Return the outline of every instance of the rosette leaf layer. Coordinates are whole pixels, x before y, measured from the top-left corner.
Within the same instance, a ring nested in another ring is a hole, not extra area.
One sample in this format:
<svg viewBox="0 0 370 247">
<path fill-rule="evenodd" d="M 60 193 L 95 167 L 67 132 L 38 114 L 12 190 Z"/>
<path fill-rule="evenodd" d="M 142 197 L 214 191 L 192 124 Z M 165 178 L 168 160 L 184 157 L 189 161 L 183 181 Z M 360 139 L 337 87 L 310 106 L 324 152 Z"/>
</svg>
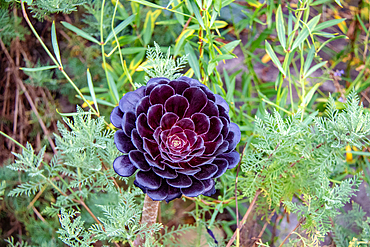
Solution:
<svg viewBox="0 0 370 247">
<path fill-rule="evenodd" d="M 228 105 L 222 97 L 211 92 L 207 87 L 196 80 L 184 76 L 172 81 L 166 78 L 154 78 L 148 81 L 147 85 L 136 90 L 125 94 L 117 107 L 113 109 L 110 119 L 113 125 L 118 128 L 114 137 L 115 143 L 118 149 L 123 155 L 118 157 L 113 164 L 116 173 L 125 177 L 130 176 L 138 170 L 136 174 L 135 185 L 141 188 L 151 198 L 158 201 L 163 200 L 170 201 L 183 195 L 195 197 L 201 194 L 209 196 L 215 193 L 215 179 L 219 177 L 228 169 L 234 168 L 239 161 L 239 154 L 235 151 L 236 145 L 240 142 L 241 135 L 239 127 L 234 123 L 230 122 Z"/>
</svg>

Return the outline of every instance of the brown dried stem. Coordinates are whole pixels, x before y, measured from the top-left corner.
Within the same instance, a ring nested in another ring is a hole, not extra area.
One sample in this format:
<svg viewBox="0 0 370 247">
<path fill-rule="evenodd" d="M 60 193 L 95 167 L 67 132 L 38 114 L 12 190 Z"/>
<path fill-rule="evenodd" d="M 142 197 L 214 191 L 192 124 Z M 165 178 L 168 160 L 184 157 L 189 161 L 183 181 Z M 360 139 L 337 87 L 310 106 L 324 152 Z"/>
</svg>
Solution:
<svg viewBox="0 0 370 247">
<path fill-rule="evenodd" d="M 18 72 L 18 68 L 16 68 L 14 60 L 12 58 L 6 48 L 2 40 L 0 38 L 0 44 L 9 61 L 11 65 L 14 78 L 18 85 L 20 86 L 30 105 L 32 110 L 36 116 L 40 125 L 43 130 L 44 133 L 47 138 L 54 153 L 56 153 L 56 149 L 54 143 L 51 138 L 49 134 L 49 132 L 42 120 L 34 103 L 31 96 L 29 95 L 28 91 L 22 81 L 19 77 Z"/>
<path fill-rule="evenodd" d="M 242 228 L 246 221 L 254 206 L 258 197 L 261 192 L 261 191 L 258 190 L 255 195 L 252 201 L 249 206 L 247 211 L 242 220 L 238 226 L 236 230 L 231 238 L 228 243 L 226 247 L 230 247 L 233 243 L 236 237 L 237 233 L 238 230 L 239 232 L 241 228 Z"/>
<path fill-rule="evenodd" d="M 301 219 L 293 230 L 290 232 L 279 246 L 280 247 L 284 246 L 283 245 L 286 241 L 297 228 L 304 222 L 306 218 L 304 217 L 305 218 L 301 218 Z"/>
<path fill-rule="evenodd" d="M 270 223 L 271 219 L 275 213 L 275 209 L 274 209 L 269 216 L 264 225 L 257 238 L 252 238 L 256 241 L 254 243 L 262 238 L 262 236 L 268 224 Z"/>
<path fill-rule="evenodd" d="M 158 215 L 159 201 L 153 201 L 146 193 L 144 203 L 142 217 L 141 222 L 142 226 L 144 223 L 148 227 L 156 223 L 157 215 Z M 138 236 L 134 242 L 134 246 L 136 247 L 143 246 L 145 242 L 145 238 Z"/>
</svg>

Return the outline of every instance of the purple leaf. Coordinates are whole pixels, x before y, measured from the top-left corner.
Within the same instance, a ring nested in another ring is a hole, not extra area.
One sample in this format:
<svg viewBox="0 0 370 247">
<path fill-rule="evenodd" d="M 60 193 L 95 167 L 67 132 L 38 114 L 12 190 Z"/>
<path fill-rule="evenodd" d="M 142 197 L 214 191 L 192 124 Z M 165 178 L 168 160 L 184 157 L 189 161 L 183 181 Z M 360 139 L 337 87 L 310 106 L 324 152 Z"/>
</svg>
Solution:
<svg viewBox="0 0 370 247">
<path fill-rule="evenodd" d="M 192 115 L 191 118 L 194 123 L 195 127 L 195 132 L 199 135 L 205 133 L 209 130 L 210 126 L 210 121 L 208 117 L 208 116 L 203 113 L 196 113 Z"/>
<path fill-rule="evenodd" d="M 207 97 L 205 93 L 200 89 L 197 87 L 190 87 L 183 92 L 183 96 L 187 99 L 189 103 L 189 107 L 185 114 L 185 117 L 189 117 L 193 115 L 195 113 L 199 112 L 204 108 L 207 103 Z"/>
<path fill-rule="evenodd" d="M 110 116 L 110 120 L 113 125 L 118 128 L 121 128 L 121 125 L 123 114 L 119 108 L 118 106 L 114 108 Z"/>
<path fill-rule="evenodd" d="M 143 171 L 149 171 L 151 168 L 147 161 L 146 160 L 144 155 L 142 152 L 135 150 L 131 150 L 129 154 L 129 158 L 133 165 L 137 168 Z"/>
<path fill-rule="evenodd" d="M 160 127 L 161 125 L 162 130 L 166 130 L 171 128 L 177 121 L 180 118 L 177 115 L 171 112 L 168 112 L 164 114 L 160 122 Z"/>
<path fill-rule="evenodd" d="M 113 167 L 116 173 L 121 176 L 126 177 L 128 177 L 132 175 L 137 169 L 131 162 L 127 154 L 116 158 L 113 163 Z"/>
<path fill-rule="evenodd" d="M 114 141 L 118 150 L 123 153 L 127 153 L 132 150 L 136 148 L 135 147 L 133 144 L 132 145 L 131 138 L 126 135 L 123 130 L 117 130 L 114 136 Z"/>
<path fill-rule="evenodd" d="M 212 178 L 217 172 L 218 171 L 218 167 L 215 165 L 212 164 L 208 164 L 206 165 L 198 167 L 201 168 L 201 171 L 200 171 L 196 174 L 194 176 L 196 179 L 203 180 Z"/>
<path fill-rule="evenodd" d="M 183 188 L 190 187 L 192 185 L 192 181 L 190 177 L 186 175 L 180 174 L 179 173 L 176 179 L 167 179 L 167 182 L 170 186 L 178 188 Z"/>
<path fill-rule="evenodd" d="M 151 92 L 149 97 L 151 105 L 157 104 L 161 104 L 163 105 L 168 98 L 175 94 L 174 89 L 171 87 L 165 84 L 161 85 L 159 85 L 154 88 Z"/>
<path fill-rule="evenodd" d="M 181 188 L 182 193 L 186 196 L 193 197 L 195 197 L 203 193 L 205 189 L 205 187 L 202 182 L 196 179 L 192 178 L 192 185 L 189 187 L 185 188 Z"/>
<path fill-rule="evenodd" d="M 136 175 L 136 179 L 138 183 L 139 183 L 143 186 L 148 189 L 154 190 L 159 188 L 162 182 L 162 178 L 161 178 L 154 173 L 150 171 L 148 172 L 139 171 Z"/>
<path fill-rule="evenodd" d="M 154 130 L 158 127 L 160 126 L 161 116 L 162 118 L 163 112 L 163 105 L 159 104 L 158 104 L 151 106 L 148 111 L 148 125 Z"/>
</svg>

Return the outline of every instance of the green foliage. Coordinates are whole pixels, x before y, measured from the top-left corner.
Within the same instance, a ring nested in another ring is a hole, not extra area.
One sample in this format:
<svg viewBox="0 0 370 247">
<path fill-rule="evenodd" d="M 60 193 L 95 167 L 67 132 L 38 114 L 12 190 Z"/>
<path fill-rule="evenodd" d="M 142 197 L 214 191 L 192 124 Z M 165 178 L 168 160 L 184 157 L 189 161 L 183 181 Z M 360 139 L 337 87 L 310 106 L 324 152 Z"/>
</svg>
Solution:
<svg viewBox="0 0 370 247">
<path fill-rule="evenodd" d="M 187 55 L 183 56 L 179 58 L 175 61 L 170 54 L 170 49 L 169 47 L 165 57 L 161 50 L 158 44 L 154 41 L 155 48 L 152 47 L 148 47 L 146 54 L 148 61 L 146 65 L 141 68 L 149 75 L 145 77 L 145 83 L 151 78 L 161 77 L 165 77 L 173 81 L 183 75 L 179 73 L 185 66 L 187 61 Z"/>
<path fill-rule="evenodd" d="M 50 15 L 56 13 L 62 13 L 69 14 L 74 11 L 76 11 L 78 6 L 85 4 L 88 1 L 84 0 L 72 0 L 68 1 L 58 0 L 35 0 L 30 2 L 32 2 L 32 3 L 29 7 L 30 10 L 33 15 L 33 17 L 37 18 L 41 20 L 43 19 L 45 15 Z"/>
<path fill-rule="evenodd" d="M 263 119 L 256 117 L 255 128 L 256 139 L 243 158 L 242 167 L 244 175 L 241 179 L 241 188 L 243 188 L 243 195 L 248 198 L 252 198 L 257 191 L 262 191 L 263 197 L 260 202 L 261 208 L 266 202 L 266 207 L 278 209 L 282 201 L 288 210 L 297 214 L 301 220 L 306 222 L 303 226 L 310 233 L 324 235 L 332 228 L 328 217 L 335 217 L 338 213 L 335 209 L 341 209 L 358 188 L 361 181 L 358 176 L 344 180 L 338 185 L 330 184 L 332 173 L 344 173 L 342 151 L 348 145 L 353 145 L 360 148 L 369 144 L 370 125 L 368 127 L 369 113 L 364 113 L 364 109 L 354 90 L 349 96 L 343 110 L 339 112 L 335 106 L 333 98 L 329 97 L 327 112 L 327 118 L 310 116 L 302 122 L 299 117 L 300 112 L 284 120 L 276 110 L 273 114 L 265 112 Z M 300 203 L 290 202 L 293 196 L 300 198 Z"/>
<path fill-rule="evenodd" d="M 90 110 L 85 111 L 78 107 L 76 113 L 64 114 L 63 123 L 58 123 L 59 135 L 54 134 L 58 153 L 51 158 L 47 148 L 36 150 L 28 143 L 21 154 L 15 154 L 15 163 L 0 171 L 5 208 L 24 226 L 30 238 L 20 244 L 8 239 L 9 246 L 61 246 L 62 242 L 71 246 L 112 245 L 117 242 L 131 245 L 136 236 L 154 234 L 146 239 L 145 246 L 198 246 L 205 227 L 220 226 L 227 235 L 225 241 L 229 240 L 233 233 L 237 214 L 247 211 L 244 204 L 259 193 L 256 212 L 263 214 L 263 220 L 274 210 L 282 216 L 284 211 L 296 214 L 305 232 L 301 236 L 299 227 L 287 245 L 315 246 L 329 230 L 334 232 L 333 240 L 339 245 L 362 244 L 368 240 L 370 219 L 365 219 L 362 210 L 354 203 L 354 210 L 342 215 L 339 210 L 348 202 L 362 181 L 370 182 L 368 152 L 363 152 L 369 145 L 369 111 L 360 104 L 358 94 L 370 85 L 368 69 L 370 61 L 364 48 L 368 43 L 368 31 L 363 20 L 369 20 L 363 12 L 351 20 L 361 25 L 355 25 L 355 34 L 363 33 L 367 34 L 351 40 L 351 44 L 338 53 L 328 43 L 345 37 L 337 34 L 338 28 L 345 30 L 344 19 L 323 20 L 320 16 L 322 9 L 331 9 L 336 19 L 339 12 L 332 0 L 316 1 L 307 0 L 281 5 L 273 1 L 253 1 L 237 2 L 215 0 L 155 1 L 134 0 L 130 1 L 89 1 L 29 0 L 29 9 L 38 18 L 58 12 L 67 13 L 84 8 L 84 15 L 75 14 L 72 23 L 52 24 L 64 31 L 70 38 L 56 37 L 59 33 L 52 30 L 52 41 L 45 41 L 45 48 L 54 64 L 36 64 L 35 68 L 23 69 L 33 86 L 45 86 L 68 96 L 74 101 L 81 99 Z M 242 159 L 240 173 L 230 170 L 217 181 L 218 199 L 202 197 L 195 200 L 196 209 L 186 213 L 194 217 L 195 224 L 169 228 L 158 223 L 149 228 L 140 224 L 142 192 L 133 185 L 133 179 L 118 177 L 112 168 L 112 162 L 119 154 L 113 142 L 114 133 L 105 119 L 122 95 L 144 84 L 152 77 L 164 76 L 175 80 L 182 68 L 187 76 L 194 76 L 229 102 L 231 120 L 239 124 L 242 132 L 241 146 L 245 143 L 247 147 Z M 14 19 L 6 12 L 0 12 L 1 38 L 7 46 L 14 37 L 25 35 L 18 19 Z M 236 57 L 233 53 L 238 46 L 244 57 L 242 70 L 226 66 L 221 73 L 220 66 L 222 62 Z M 328 79 L 347 86 L 328 98 L 319 88 Z M 333 71 L 344 59 L 348 59 L 346 75 L 335 77 Z M 278 76 L 266 81 L 262 74 L 274 71 L 268 60 L 277 66 Z M 179 237 L 188 230 L 198 235 L 188 244 Z M 237 178 L 239 212 L 234 212 L 234 193 Z M 359 72 L 356 78 L 349 78 L 353 61 Z M 217 216 L 224 211 L 233 219 L 226 221 Z M 355 227 L 353 232 L 342 227 L 341 223 Z M 215 246 L 213 238 L 207 236 L 208 246 Z M 268 237 L 261 239 L 260 246 L 270 246 L 266 241 Z M 263 67 L 262 73 L 256 72 L 256 64 Z M 330 57 L 330 64 L 319 56 Z M 347 147 L 362 150 L 349 152 Z M 188 58 L 190 68 L 184 67 Z M 320 77 L 316 77 L 316 71 L 321 71 Z M 244 17 L 238 20 L 241 11 Z M 334 228 L 329 219 L 334 219 Z M 41 44 L 46 40 L 38 38 Z"/>
<path fill-rule="evenodd" d="M 59 237 L 63 242 L 69 246 L 75 247 L 84 246 L 94 246 L 90 244 L 95 243 L 91 238 L 90 234 L 86 231 L 84 227 L 84 223 L 81 219 L 81 215 L 76 217 L 76 212 L 72 210 L 67 211 L 62 207 L 60 218 L 61 229 L 58 230 Z"/>
<path fill-rule="evenodd" d="M 1 29 L 0 33 L 0 37 L 6 46 L 10 45 L 11 41 L 17 37 L 21 40 L 24 40 L 24 35 L 29 34 L 29 31 L 24 26 L 20 25 L 22 20 L 22 19 L 9 13 L 8 9 L 4 9 L 0 8 L 0 25 Z"/>
<path fill-rule="evenodd" d="M 370 217 L 365 217 L 366 213 L 357 203 L 352 203 L 352 209 L 347 212 L 337 216 L 335 220 L 335 225 L 333 231 L 334 236 L 333 239 L 337 246 L 350 246 L 350 243 L 358 242 L 359 245 L 369 243 L 370 241 Z"/>
<path fill-rule="evenodd" d="M 140 225 L 140 219 L 142 208 L 135 203 L 135 194 L 131 193 L 125 193 L 121 198 L 119 202 L 112 205 L 98 205 L 102 211 L 104 216 L 98 219 L 103 223 L 101 224 L 94 224 L 89 228 L 89 232 L 93 235 L 95 239 L 102 240 L 109 240 L 109 242 L 129 241 L 130 242 L 134 241 L 139 234 L 142 237 L 148 236 L 152 233 L 157 232 L 163 227 L 159 222 L 151 226 L 144 225 Z"/>
</svg>

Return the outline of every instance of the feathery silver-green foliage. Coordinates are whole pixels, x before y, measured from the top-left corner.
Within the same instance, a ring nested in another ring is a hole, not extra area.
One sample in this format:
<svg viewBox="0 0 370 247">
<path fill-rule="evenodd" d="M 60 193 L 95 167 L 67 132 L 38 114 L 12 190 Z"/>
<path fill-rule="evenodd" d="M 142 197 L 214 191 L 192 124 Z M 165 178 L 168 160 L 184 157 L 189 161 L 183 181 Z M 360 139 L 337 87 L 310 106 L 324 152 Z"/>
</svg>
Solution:
<svg viewBox="0 0 370 247">
<path fill-rule="evenodd" d="M 138 206 L 135 202 L 135 196 L 141 192 L 136 193 L 126 193 L 122 195 L 119 202 L 114 203 L 111 205 L 98 205 L 103 212 L 103 216 L 98 218 L 102 224 L 94 224 L 89 228 L 89 232 L 93 234 L 94 238 L 99 240 L 120 241 L 134 241 L 139 234 L 142 237 L 148 236 L 152 233 L 158 232 L 162 228 L 162 224 L 156 223 L 151 226 L 144 225 L 140 225 L 140 220 L 142 208 Z"/>
<path fill-rule="evenodd" d="M 91 235 L 86 230 L 84 226 L 84 222 L 81 218 L 81 216 L 77 216 L 77 212 L 72 209 L 68 211 L 63 208 L 62 207 L 60 217 L 60 223 L 62 228 L 57 231 L 59 237 L 63 242 L 69 246 L 76 247 L 81 247 L 79 246 L 88 247 L 92 246 L 91 244 L 95 242 L 91 239 Z"/>
<path fill-rule="evenodd" d="M 356 203 L 352 203 L 352 210 L 351 210 L 336 217 L 333 231 L 333 240 L 337 246 L 348 246 L 352 240 L 357 241 L 357 244 L 365 244 L 370 242 L 370 217 L 366 217 L 366 212 L 364 212 L 362 208 Z"/>
<path fill-rule="evenodd" d="M 24 35 L 29 33 L 28 29 L 27 29 L 23 26 L 21 24 L 22 19 L 13 15 L 9 14 L 9 11 L 6 9 L 2 9 L 0 8 L 0 38 L 4 43 L 6 46 L 10 45 L 11 41 L 17 37 L 21 40 L 24 40 Z"/>
<path fill-rule="evenodd" d="M 45 15 L 48 15 L 56 13 L 60 13 L 69 14 L 74 11 L 76 11 L 78 6 L 79 6 L 84 4 L 88 2 L 85 0 L 71 0 L 67 1 L 63 0 L 34 0 L 32 4 L 28 7 L 31 9 L 31 13 L 34 15 L 32 16 L 41 20 L 43 19 Z"/>
<path fill-rule="evenodd" d="M 146 54 L 148 63 L 147 61 L 146 67 L 141 68 L 148 74 L 145 78 L 145 82 L 148 82 L 150 78 L 163 77 L 173 80 L 179 78 L 182 74 L 179 73 L 185 66 L 187 63 L 187 55 L 179 57 L 175 61 L 170 54 L 170 48 L 168 48 L 166 55 L 163 54 L 159 45 L 154 41 L 154 47 L 148 47 Z"/>
<path fill-rule="evenodd" d="M 341 208 L 350 198 L 358 188 L 361 181 L 358 176 L 344 180 L 339 185 L 330 183 L 332 174 L 343 172 L 344 148 L 348 145 L 355 146 L 359 149 L 369 144 L 370 126 L 370 114 L 365 112 L 356 93 L 352 91 L 343 111 L 338 111 L 331 96 L 327 106 L 326 117 L 316 117 L 316 113 L 301 122 L 299 111 L 294 115 L 285 119 L 276 111 L 271 114 L 267 110 L 262 118 L 255 117 L 255 140 L 244 156 L 242 162 L 242 169 L 244 173 L 240 179 L 241 183 L 240 187 L 244 196 L 252 198 L 257 191 L 261 191 L 263 196 L 258 203 L 261 210 L 265 207 L 270 209 L 277 208 L 283 203 L 288 211 L 292 211 L 298 214 L 308 232 L 315 234 L 319 231 L 321 235 L 325 235 L 331 228 L 329 218 L 338 215 L 337 209 Z M 292 202 L 293 195 L 302 200 L 298 203 Z"/>
<path fill-rule="evenodd" d="M 151 226 L 141 225 L 140 221 L 142 206 L 136 199 L 142 194 L 141 190 L 133 186 L 132 181 L 127 178 L 121 179 L 130 187 L 126 190 L 118 189 L 112 179 L 118 177 L 111 167 L 114 159 L 119 155 L 114 143 L 113 138 L 114 131 L 108 130 L 103 116 L 93 120 L 91 112 L 85 112 L 78 106 L 77 113 L 73 115 L 73 120 L 63 117 L 64 123 L 58 122 L 58 128 L 61 136 L 55 135 L 58 154 L 54 156 L 49 163 L 44 161 L 45 147 L 37 154 L 29 143 L 21 154 L 14 154 L 16 158 L 15 162 L 7 167 L 13 170 L 26 172 L 28 181 L 22 183 L 8 193 L 8 196 L 19 197 L 23 195 L 30 195 L 42 190 L 44 186 L 51 188 L 53 193 L 57 194 L 56 201 L 50 204 L 42 211 L 43 215 L 54 217 L 58 214 L 61 227 L 57 232 L 64 243 L 70 246 L 90 246 L 98 240 L 109 242 L 133 242 L 137 236 L 148 236 L 152 234 L 159 234 L 159 230 L 164 227 L 159 222 Z M 170 231 L 166 227 L 165 234 L 156 241 L 154 237 L 146 239 L 146 246 L 160 246 L 164 243 L 169 243 L 173 237 L 194 228 L 194 226 L 184 225 Z M 100 202 L 93 205 L 93 211 L 100 223 L 91 224 L 87 230 L 84 225 L 93 220 L 84 212 L 83 201 L 90 202 L 90 208 L 93 201 Z M 11 246 L 19 246 L 19 242 Z"/>
</svg>

